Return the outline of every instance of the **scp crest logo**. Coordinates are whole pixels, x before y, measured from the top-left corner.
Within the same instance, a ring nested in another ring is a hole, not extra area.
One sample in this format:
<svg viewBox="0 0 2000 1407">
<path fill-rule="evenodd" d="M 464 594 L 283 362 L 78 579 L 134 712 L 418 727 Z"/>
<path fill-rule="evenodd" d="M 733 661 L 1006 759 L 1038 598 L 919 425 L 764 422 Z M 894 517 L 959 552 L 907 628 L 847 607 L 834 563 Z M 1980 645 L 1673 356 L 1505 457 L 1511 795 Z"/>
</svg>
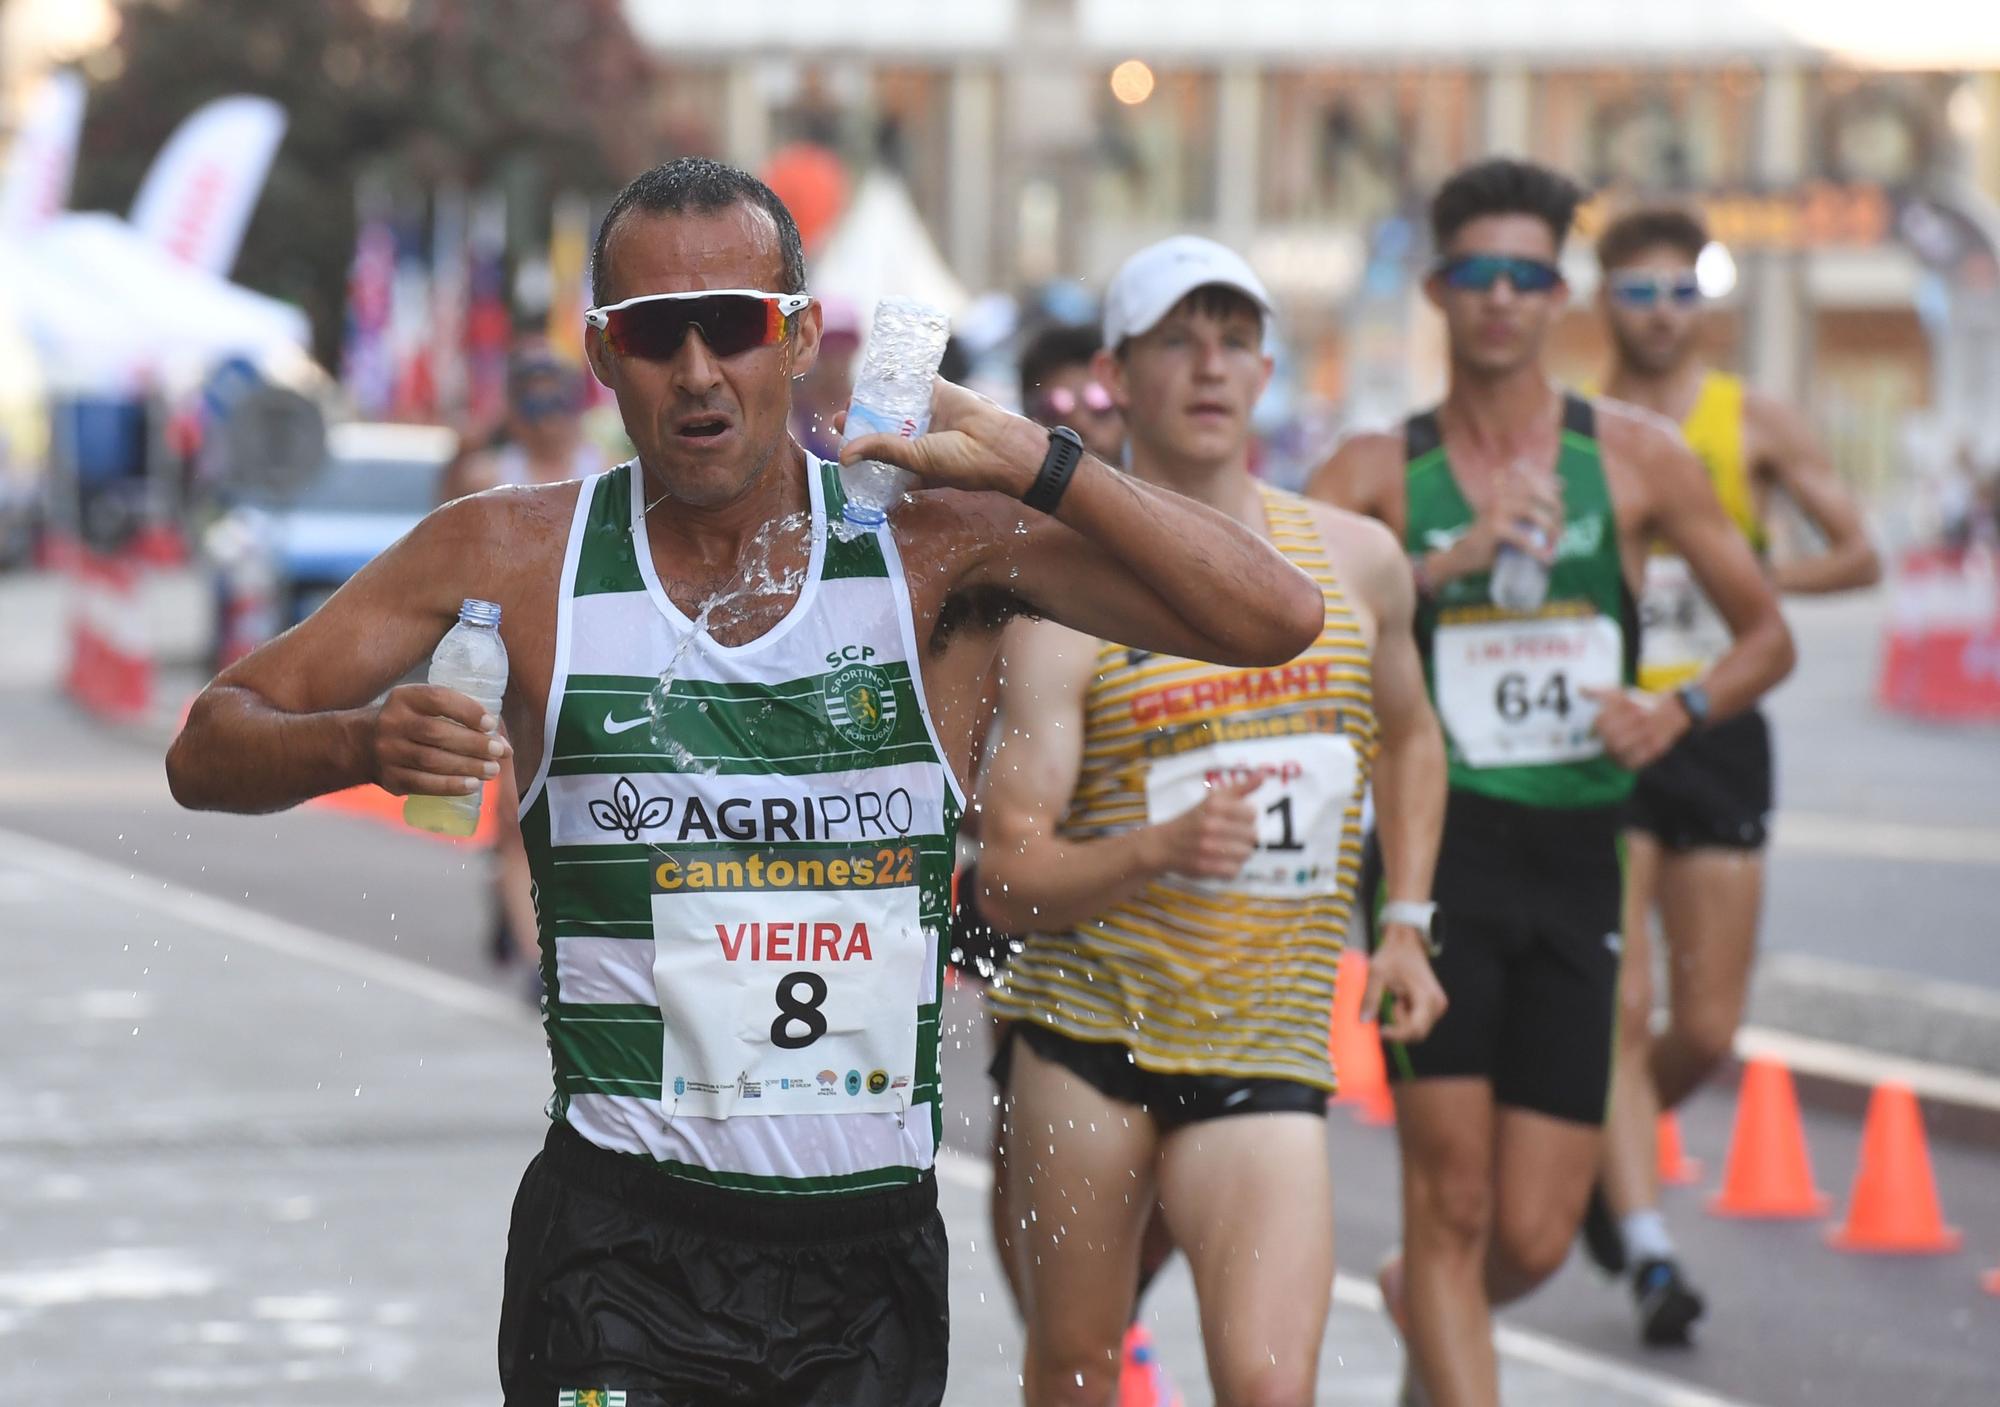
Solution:
<svg viewBox="0 0 2000 1407">
<path fill-rule="evenodd" d="M 842 738 L 858 747 L 873 750 L 887 740 L 895 730 L 897 705 L 894 691 L 886 671 L 869 664 L 853 664 L 828 675 L 823 686 L 823 703 L 828 721 Z"/>
</svg>

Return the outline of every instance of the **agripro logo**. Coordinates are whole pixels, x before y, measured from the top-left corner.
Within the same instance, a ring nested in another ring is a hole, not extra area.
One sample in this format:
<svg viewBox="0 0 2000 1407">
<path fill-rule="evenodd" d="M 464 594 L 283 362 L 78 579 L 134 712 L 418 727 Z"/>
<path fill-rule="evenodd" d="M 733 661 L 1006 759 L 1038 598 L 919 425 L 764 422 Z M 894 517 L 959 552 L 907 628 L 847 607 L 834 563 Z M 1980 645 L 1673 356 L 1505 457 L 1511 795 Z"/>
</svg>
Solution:
<svg viewBox="0 0 2000 1407">
<path fill-rule="evenodd" d="M 611 799 L 594 799 L 589 802 L 589 814 L 599 829 L 621 833 L 627 841 L 638 841 L 642 831 L 664 826 L 671 815 L 672 801 L 658 798 L 641 801 L 636 788 L 628 777 L 622 776 L 615 782 Z"/>
<path fill-rule="evenodd" d="M 894 733 L 898 706 L 888 673 L 869 662 L 876 655 L 872 647 L 848 645 L 825 656 L 830 672 L 823 682 L 823 703 L 828 721 L 839 735 L 856 746 L 873 751 Z"/>
</svg>

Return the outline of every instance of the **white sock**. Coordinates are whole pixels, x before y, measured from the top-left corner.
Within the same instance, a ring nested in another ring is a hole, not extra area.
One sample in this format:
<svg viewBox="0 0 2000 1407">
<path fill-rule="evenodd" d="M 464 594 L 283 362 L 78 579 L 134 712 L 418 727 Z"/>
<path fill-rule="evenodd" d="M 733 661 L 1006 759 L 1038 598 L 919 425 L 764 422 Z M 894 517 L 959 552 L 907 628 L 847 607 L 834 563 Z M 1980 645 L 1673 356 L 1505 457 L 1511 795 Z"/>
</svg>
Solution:
<svg viewBox="0 0 2000 1407">
<path fill-rule="evenodd" d="M 1620 1228 L 1630 1258 L 1635 1262 L 1657 1259 L 1671 1259 L 1675 1253 L 1674 1245 L 1663 1216 L 1657 1208 L 1645 1208 L 1629 1213 L 1620 1219 Z"/>
</svg>

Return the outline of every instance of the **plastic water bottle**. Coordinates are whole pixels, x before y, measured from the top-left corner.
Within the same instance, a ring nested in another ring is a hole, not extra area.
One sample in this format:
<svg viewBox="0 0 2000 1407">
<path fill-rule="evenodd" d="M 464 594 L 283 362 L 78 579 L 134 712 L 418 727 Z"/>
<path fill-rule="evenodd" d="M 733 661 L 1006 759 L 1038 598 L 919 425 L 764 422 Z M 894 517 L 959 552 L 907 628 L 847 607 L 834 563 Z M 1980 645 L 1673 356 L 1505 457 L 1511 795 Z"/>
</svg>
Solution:
<svg viewBox="0 0 2000 1407">
<path fill-rule="evenodd" d="M 495 603 L 469 598 L 462 602 L 458 622 L 442 639 L 432 657 L 427 679 L 431 685 L 455 690 L 479 701 L 489 714 L 499 716 L 508 676 L 508 657 L 498 631 L 502 609 Z M 403 817 L 409 826 L 457 838 L 473 834 L 478 822 L 485 783 L 476 790 L 456 796 L 411 795 L 406 801 Z"/>
<path fill-rule="evenodd" d="M 1511 612 L 1524 613 L 1538 611 L 1547 598 L 1551 570 L 1541 559 L 1507 542 L 1502 542 L 1497 547 L 1494 564 L 1489 577 L 1489 592 L 1492 603 Z M 1522 523 L 1539 550 L 1547 550 L 1547 535 L 1538 524 Z"/>
<path fill-rule="evenodd" d="M 912 298 L 894 297 L 879 301 L 861 368 L 846 415 L 843 443 L 867 434 L 888 433 L 912 439 L 929 429 L 934 380 L 949 336 L 949 319 L 943 311 Z M 889 508 L 901 498 L 917 477 L 907 471 L 876 461 L 862 461 L 840 467 L 840 477 L 845 496 L 843 519 L 858 529 L 872 529 L 885 521 Z"/>
</svg>

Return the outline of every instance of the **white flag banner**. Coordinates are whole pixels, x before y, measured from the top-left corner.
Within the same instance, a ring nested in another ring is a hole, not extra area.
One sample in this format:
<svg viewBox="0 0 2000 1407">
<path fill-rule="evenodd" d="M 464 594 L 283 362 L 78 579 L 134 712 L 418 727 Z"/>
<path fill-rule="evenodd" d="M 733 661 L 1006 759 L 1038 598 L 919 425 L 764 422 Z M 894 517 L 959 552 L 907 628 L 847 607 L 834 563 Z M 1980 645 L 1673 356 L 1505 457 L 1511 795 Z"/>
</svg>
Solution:
<svg viewBox="0 0 2000 1407">
<path fill-rule="evenodd" d="M 285 109 L 271 99 L 235 95 L 211 101 L 185 119 L 156 158 L 135 199 L 130 221 L 140 232 L 180 260 L 217 275 L 228 275 L 287 124 Z"/>
<path fill-rule="evenodd" d="M 0 236 L 23 236 L 61 212 L 66 206 L 75 165 L 87 90 L 81 76 L 67 70 L 54 73 L 44 82 L 14 140 L 0 184 Z"/>
</svg>

